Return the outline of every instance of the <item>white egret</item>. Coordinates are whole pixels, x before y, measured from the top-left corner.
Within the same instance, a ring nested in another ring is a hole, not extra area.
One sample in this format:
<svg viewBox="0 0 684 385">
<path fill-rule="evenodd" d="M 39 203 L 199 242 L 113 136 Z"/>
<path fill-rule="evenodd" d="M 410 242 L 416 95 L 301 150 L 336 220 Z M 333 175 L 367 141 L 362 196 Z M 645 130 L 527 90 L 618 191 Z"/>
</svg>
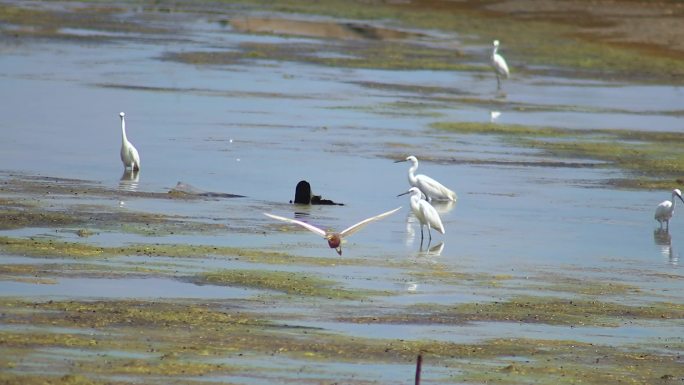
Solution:
<svg viewBox="0 0 684 385">
<path fill-rule="evenodd" d="M 682 192 L 678 189 L 674 189 L 672 192 L 671 202 L 670 200 L 666 200 L 660 203 L 656 208 L 654 219 L 660 223 L 661 228 L 664 221 L 666 224 L 666 228 L 669 229 L 669 221 L 673 215 L 676 201 L 674 197 L 678 197 L 684 204 L 684 200 L 682 197 Z"/>
<path fill-rule="evenodd" d="M 395 163 L 409 161 L 413 163 L 408 172 L 408 178 L 410 186 L 418 188 L 425 196 L 428 201 L 434 200 L 447 201 L 455 201 L 457 198 L 456 193 L 435 180 L 423 174 L 415 175 L 415 172 L 418 167 L 418 159 L 414 156 L 408 156 L 405 160 L 395 161 Z"/>
<path fill-rule="evenodd" d="M 427 201 L 422 199 L 422 193 L 417 187 L 411 187 L 407 192 L 397 195 L 400 196 L 410 194 L 410 204 L 412 211 L 421 224 L 421 242 L 423 238 L 423 226 L 427 226 L 428 230 L 429 238 L 431 241 L 431 236 L 430 229 L 431 227 L 442 234 L 445 234 L 445 230 L 439 215 L 432 205 Z"/>
<path fill-rule="evenodd" d="M 497 85 L 498 89 L 501 89 L 501 77 L 508 78 L 509 76 L 509 70 L 505 59 L 498 53 L 499 41 L 494 39 L 493 44 L 493 49 L 491 59 L 491 63 L 496 73 L 497 79 Z"/>
<path fill-rule="evenodd" d="M 134 171 L 140 171 L 140 157 L 138 152 L 136 148 L 128 140 L 126 135 L 125 122 L 125 112 L 120 112 L 122 136 L 122 143 L 120 153 L 121 159 L 124 165 L 125 169 L 129 168 Z"/>
<path fill-rule="evenodd" d="M 330 248 L 334 248 L 340 256 L 342 253 L 341 244 L 343 238 L 350 236 L 368 224 L 388 216 L 398 211 L 401 207 L 397 208 L 370 218 L 368 218 L 351 226 L 340 232 L 327 231 L 314 226 L 305 222 L 297 220 L 266 213 L 263 214 L 268 217 L 301 226 L 310 231 L 321 236 L 326 239 Z"/>
</svg>

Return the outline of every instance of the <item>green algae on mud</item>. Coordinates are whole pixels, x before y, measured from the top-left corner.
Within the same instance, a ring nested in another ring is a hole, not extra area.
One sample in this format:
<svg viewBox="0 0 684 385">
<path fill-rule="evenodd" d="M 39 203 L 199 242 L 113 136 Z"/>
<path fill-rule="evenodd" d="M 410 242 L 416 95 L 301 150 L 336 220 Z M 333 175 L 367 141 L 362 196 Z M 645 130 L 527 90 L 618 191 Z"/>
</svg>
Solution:
<svg viewBox="0 0 684 385">
<path fill-rule="evenodd" d="M 30 227 L 61 227 L 82 224 L 82 221 L 67 213 L 61 212 L 30 209 L 16 209 L 8 208 L 4 205 L 0 205 L 0 230 L 16 229 Z"/>
<path fill-rule="evenodd" d="M 226 328 L 234 325 L 247 326 L 263 326 L 271 324 L 260 319 L 243 310 L 231 310 L 212 307 L 213 304 L 201 303 L 187 303 L 156 301 L 128 300 L 112 301 L 57 301 L 37 302 L 11 298 L 0 298 L 0 307 L 6 313 L 3 322 L 13 324 L 21 324 L 30 323 L 36 325 L 48 325 L 68 327 L 92 327 L 99 328 L 113 326 L 128 326 L 132 325 L 159 328 L 167 328 L 200 326 L 212 329 L 218 327 Z M 32 310 L 27 315 L 24 310 Z"/>
<path fill-rule="evenodd" d="M 85 376 L 68 374 L 64 375 L 27 374 L 0 372 L 0 384 L 6 385 L 21 384 L 34 384 L 57 385 L 118 385 L 131 384 L 131 382 L 121 381 L 110 381 L 112 380 L 101 381 L 92 379 Z"/>
<path fill-rule="evenodd" d="M 502 41 L 504 52 L 516 73 L 541 73 L 550 71 L 530 68 L 535 65 L 564 67 L 563 72 L 568 75 L 605 78 L 610 77 L 673 82 L 684 80 L 684 62 L 673 56 L 667 46 L 645 49 L 641 45 L 613 43 L 608 38 L 583 27 L 577 20 L 583 20 L 586 15 L 570 14 L 563 18 L 550 19 L 543 13 L 525 12 L 524 4 L 519 12 L 507 13 L 490 10 L 492 3 L 471 1 L 461 2 L 443 2 L 421 1 L 405 3 L 375 3 L 371 6 L 362 1 L 327 0 L 315 3 L 299 0 L 280 1 L 275 3 L 258 0 L 244 0 L 237 3 L 248 9 L 299 14 L 323 15 L 337 18 L 376 21 L 404 27 L 455 32 L 467 43 L 488 44 L 494 39 L 512 35 L 517 38 Z M 551 72 L 560 72 L 556 68 Z"/>
<path fill-rule="evenodd" d="M 214 256 L 222 256 L 253 263 L 324 266 L 349 265 L 359 264 L 362 260 L 349 258 L 343 259 L 316 257 L 303 257 L 277 251 L 271 251 L 254 248 L 244 248 L 221 246 L 177 244 L 131 244 L 119 246 L 105 247 L 79 242 L 68 242 L 38 237 L 30 238 L 21 238 L 0 236 L 0 249 L 9 254 L 29 257 L 87 259 L 122 256 L 133 256 L 193 258 L 204 258 Z M 395 266 L 402 265 L 389 261 L 386 265 Z"/>
<path fill-rule="evenodd" d="M 0 21 L 6 24 L 20 27 L 9 30 L 0 29 L 0 35 L 10 35 L 16 38 L 21 37 L 31 37 L 40 38 L 89 40 L 102 41 L 112 38 L 107 36 L 97 35 L 74 35 L 64 30 L 65 28 L 82 29 L 97 31 L 122 32 L 129 33 L 158 33 L 169 32 L 163 29 L 150 27 L 150 24 L 119 17 L 126 12 L 126 7 L 105 5 L 82 6 L 66 6 L 60 9 L 39 9 L 31 7 L 24 7 L 12 4 L 0 4 Z"/>
<path fill-rule="evenodd" d="M 275 354 L 299 360 L 302 364 L 327 361 L 348 362 L 410 364 L 420 352 L 431 365 L 442 365 L 458 373 L 456 378 L 497 378 L 506 373 L 510 383 L 522 383 L 533 378 L 544 384 L 582 381 L 591 384 L 601 384 L 608 378 L 624 382 L 636 377 L 640 383 L 653 383 L 655 379 L 667 375 L 677 379 L 684 375 L 677 357 L 667 348 L 664 352 L 636 347 L 615 347 L 567 340 L 519 339 L 494 339 L 464 344 L 448 342 L 353 337 L 332 334 L 316 329 L 287 326 L 267 319 L 276 315 L 272 313 L 258 315 L 247 312 L 237 303 L 174 303 L 155 301 L 58 301 L 38 302 L 1 298 L 2 325 L 32 325 L 32 330 L 44 328 L 41 332 L 0 330 L 0 352 L 12 354 L 0 354 L 0 368 L 15 369 L 34 354 L 50 348 L 66 348 L 85 353 L 77 357 L 61 355 L 52 359 L 70 363 L 80 368 L 78 375 L 100 380 L 125 374 L 135 382 L 145 379 L 154 383 L 161 377 L 164 384 L 182 378 L 186 380 L 216 373 L 229 373 L 243 376 L 259 367 L 241 365 L 242 354 L 271 356 Z M 20 378 L 38 375 L 35 371 L 25 367 L 21 374 L 13 374 Z M 109 357 L 107 351 L 118 351 L 132 358 Z M 57 331 L 54 327 L 68 327 L 73 332 Z M 290 369 L 298 370 L 299 364 Z"/>
<path fill-rule="evenodd" d="M 633 306 L 599 300 L 525 296 L 513 298 L 509 300 L 484 303 L 467 303 L 451 306 L 428 304 L 411 306 L 407 311 L 392 315 L 376 316 L 367 316 L 347 318 L 343 317 L 341 321 L 359 323 L 392 323 L 409 324 L 413 323 L 430 324 L 461 324 L 471 322 L 486 322 L 490 321 L 526 323 L 538 323 L 552 325 L 615 327 L 628 320 L 684 320 L 684 305 L 672 303 L 659 302 L 641 306 Z"/>
<path fill-rule="evenodd" d="M 267 43 L 241 43 L 239 51 L 211 52 L 173 52 L 165 54 L 164 59 L 195 65 L 228 65 L 235 64 L 248 60 L 265 60 L 290 61 L 344 68 L 370 68 L 377 69 L 479 71 L 484 72 L 489 70 L 488 65 L 477 65 L 466 63 L 464 58 L 460 58 L 458 63 L 454 54 L 448 51 L 418 46 L 413 44 L 388 42 L 379 43 L 373 42 L 355 42 L 342 45 L 307 44 L 303 43 L 292 44 L 282 43 L 275 44 Z M 329 55 L 332 51 L 335 55 Z"/>
<path fill-rule="evenodd" d="M 0 264 L 0 280 L 9 280 L 29 282 L 53 284 L 59 281 L 54 278 L 63 277 L 92 278 L 103 278 L 112 279 L 119 278 L 160 276 L 162 277 L 175 276 L 177 271 L 172 267 L 155 266 L 151 268 L 148 263 L 144 266 L 132 264 L 120 265 L 95 263 L 91 264 L 85 263 L 46 263 L 44 264 Z"/>
<path fill-rule="evenodd" d="M 573 24 L 579 18 L 548 19 L 545 14 L 521 13 L 508 14 L 491 10 L 489 2 L 435 3 L 418 2 L 369 5 L 362 1 L 327 0 L 315 3 L 299 0 L 268 2 L 257 0 L 212 2 L 212 12 L 232 16 L 238 8 L 242 12 L 267 11 L 297 14 L 323 15 L 337 18 L 376 21 L 405 28 L 448 31 L 458 33 L 466 43 L 489 44 L 492 39 L 515 35 L 517 39 L 503 40 L 504 52 L 516 72 L 525 73 L 544 72 L 549 70 L 531 69 L 533 65 L 565 67 L 568 74 L 596 77 L 614 76 L 624 78 L 663 81 L 682 81 L 684 77 L 684 62 L 666 48 L 635 44 L 613 43 L 610 39 Z M 0 10 L 0 20 L 23 28 L 6 32 L 17 36 L 24 35 L 51 38 L 87 38 L 82 36 L 72 36 L 59 30 L 64 27 L 134 33 L 164 33 L 169 31 L 152 28 L 134 15 L 126 15 L 126 8 L 97 5 L 66 10 L 41 10 L 5 4 Z M 477 65 L 457 62 L 463 55 L 448 47 L 437 49 L 411 44 L 409 49 L 402 48 L 400 43 L 390 42 L 356 52 L 357 57 L 318 57 L 295 53 L 293 59 L 344 67 L 387 68 L 411 68 L 447 70 L 485 71 L 487 64 Z M 175 11 L 192 13 L 198 10 L 197 3 L 180 1 L 169 5 Z M 245 51 L 248 58 L 276 58 L 283 55 L 263 53 L 274 50 L 270 48 Z M 207 62 L 206 58 L 201 60 L 194 58 L 195 62 Z M 146 3 L 133 1 L 130 6 Z M 182 61 L 194 61 L 186 56 Z M 106 39 L 101 36 L 86 37 Z M 238 59 L 246 55 L 241 52 Z"/>
<path fill-rule="evenodd" d="M 290 272 L 258 270 L 224 270 L 199 274 L 194 280 L 195 283 L 234 286 L 240 286 L 264 290 L 272 290 L 291 295 L 347 300 L 361 300 L 371 295 L 389 295 L 385 292 L 366 290 L 354 290 L 341 288 L 335 281 L 322 279 L 309 274 Z"/>
</svg>

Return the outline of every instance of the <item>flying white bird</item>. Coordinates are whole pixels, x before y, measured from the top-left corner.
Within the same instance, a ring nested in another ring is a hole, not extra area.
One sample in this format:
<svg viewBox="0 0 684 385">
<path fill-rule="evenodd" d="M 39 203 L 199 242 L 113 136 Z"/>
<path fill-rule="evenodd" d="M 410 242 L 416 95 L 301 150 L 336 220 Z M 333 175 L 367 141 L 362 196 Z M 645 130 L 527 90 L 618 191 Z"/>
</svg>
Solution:
<svg viewBox="0 0 684 385">
<path fill-rule="evenodd" d="M 676 202 L 675 197 L 678 197 L 684 204 L 684 200 L 682 197 L 682 192 L 678 189 L 674 189 L 672 192 L 671 202 L 670 200 L 666 200 L 660 203 L 656 208 L 654 219 L 660 223 L 661 228 L 664 221 L 666 224 L 666 228 L 669 229 L 669 221 L 672 217 L 674 213 L 675 204 Z"/>
<path fill-rule="evenodd" d="M 397 208 L 364 220 L 351 226 L 340 232 L 326 231 L 305 222 L 297 220 L 266 213 L 263 214 L 268 217 L 301 226 L 310 231 L 326 239 L 330 248 L 334 248 L 340 256 L 342 253 L 341 244 L 343 238 L 347 237 L 353 234 L 370 223 L 388 216 L 398 211 L 401 207 Z"/>
<path fill-rule="evenodd" d="M 501 89 L 501 77 L 508 78 L 509 76 L 509 70 L 507 64 L 505 60 L 501 55 L 497 53 L 499 45 L 499 41 L 494 39 L 493 44 L 493 49 L 491 59 L 491 63 L 496 73 L 497 79 L 497 85 L 498 89 Z"/>
<path fill-rule="evenodd" d="M 408 178 L 410 186 L 418 188 L 425 196 L 428 201 L 434 200 L 449 201 L 456 201 L 457 198 L 456 193 L 435 180 L 423 174 L 415 175 L 415 172 L 418 167 L 418 159 L 414 156 L 409 156 L 404 160 L 395 161 L 395 163 L 409 161 L 413 163 L 408 172 Z"/>
<path fill-rule="evenodd" d="M 428 230 L 429 238 L 431 240 L 430 227 L 445 235 L 445 230 L 439 215 L 432 205 L 427 201 L 422 199 L 422 193 L 417 187 L 411 187 L 407 192 L 397 195 L 400 196 L 410 194 L 410 205 L 413 213 L 420 222 L 421 226 L 421 242 L 423 238 L 423 226 L 427 226 Z"/>
<path fill-rule="evenodd" d="M 140 157 L 138 152 L 136 148 L 128 140 L 126 135 L 125 122 L 125 113 L 121 111 L 120 115 L 121 121 L 122 139 L 122 143 L 120 153 L 121 159 L 124 165 L 125 169 L 129 168 L 133 171 L 140 171 Z"/>
</svg>

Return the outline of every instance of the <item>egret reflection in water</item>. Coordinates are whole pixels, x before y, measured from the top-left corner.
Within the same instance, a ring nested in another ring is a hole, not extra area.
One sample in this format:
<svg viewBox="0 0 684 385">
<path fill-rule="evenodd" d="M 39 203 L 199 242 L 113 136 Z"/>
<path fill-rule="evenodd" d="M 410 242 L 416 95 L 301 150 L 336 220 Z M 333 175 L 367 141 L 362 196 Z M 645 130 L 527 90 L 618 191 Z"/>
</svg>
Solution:
<svg viewBox="0 0 684 385">
<path fill-rule="evenodd" d="M 125 169 L 120 179 L 119 186 L 119 190 L 124 191 L 128 191 L 133 192 L 137 191 L 139 183 L 139 176 L 140 172 L 129 168 Z"/>
<path fill-rule="evenodd" d="M 445 245 L 443 241 L 442 241 L 438 243 L 438 244 L 431 247 L 428 245 L 424 251 L 422 249 L 420 255 L 426 257 L 437 257 L 441 256 L 442 251 L 443 252 Z"/>
<path fill-rule="evenodd" d="M 658 228 L 653 231 L 653 236 L 654 244 L 660 248 L 660 252 L 663 256 L 667 258 L 668 262 L 673 265 L 678 265 L 678 257 L 675 253 L 672 246 L 672 237 L 668 230 L 663 228 Z"/>
</svg>

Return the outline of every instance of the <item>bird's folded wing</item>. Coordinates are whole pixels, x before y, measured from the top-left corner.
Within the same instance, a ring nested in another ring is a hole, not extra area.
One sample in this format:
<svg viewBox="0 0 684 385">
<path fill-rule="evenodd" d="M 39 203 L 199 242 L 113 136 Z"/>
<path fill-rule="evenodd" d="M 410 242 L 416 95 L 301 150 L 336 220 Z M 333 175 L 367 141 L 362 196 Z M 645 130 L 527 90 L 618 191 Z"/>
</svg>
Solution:
<svg viewBox="0 0 684 385">
<path fill-rule="evenodd" d="M 343 237 L 348 236 L 356 232 L 371 222 L 381 219 L 392 214 L 402 208 L 400 207 L 386 212 L 370 218 L 364 220 L 358 223 L 353 225 L 339 233 L 342 238 Z"/>
<path fill-rule="evenodd" d="M 271 214 L 265 213 L 263 214 L 271 218 L 298 225 L 303 227 L 310 231 L 315 233 L 323 237 L 326 237 L 326 233 L 325 231 L 307 223 L 297 220 L 283 217 Z"/>
</svg>

